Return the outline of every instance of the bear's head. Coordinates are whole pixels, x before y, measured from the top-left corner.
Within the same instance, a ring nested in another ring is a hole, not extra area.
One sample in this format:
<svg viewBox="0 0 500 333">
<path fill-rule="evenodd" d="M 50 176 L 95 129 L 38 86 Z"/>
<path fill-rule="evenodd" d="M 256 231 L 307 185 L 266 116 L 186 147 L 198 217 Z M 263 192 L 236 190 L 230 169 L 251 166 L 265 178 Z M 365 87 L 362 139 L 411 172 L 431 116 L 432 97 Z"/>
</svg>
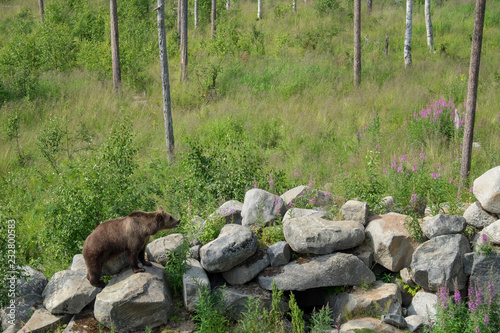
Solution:
<svg viewBox="0 0 500 333">
<path fill-rule="evenodd" d="M 180 220 L 173 217 L 169 214 L 165 212 L 161 206 L 157 210 L 156 215 L 156 220 L 158 228 L 157 232 L 161 230 L 170 229 L 178 227 Z"/>
</svg>

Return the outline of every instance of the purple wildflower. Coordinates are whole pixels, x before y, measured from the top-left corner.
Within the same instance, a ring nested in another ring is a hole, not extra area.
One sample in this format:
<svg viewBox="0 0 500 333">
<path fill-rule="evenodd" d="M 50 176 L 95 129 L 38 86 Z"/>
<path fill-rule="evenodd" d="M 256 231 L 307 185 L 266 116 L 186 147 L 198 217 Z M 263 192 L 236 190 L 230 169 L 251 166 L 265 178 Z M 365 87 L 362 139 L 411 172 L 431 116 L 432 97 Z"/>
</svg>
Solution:
<svg viewBox="0 0 500 333">
<path fill-rule="evenodd" d="M 258 184 L 255 182 L 253 186 L 255 190 L 256 189 L 258 188 Z"/>
<path fill-rule="evenodd" d="M 440 178 L 440 174 L 432 172 L 434 173 L 431 174 L 431 178 L 436 180 Z"/>
<path fill-rule="evenodd" d="M 422 151 L 420 154 L 420 158 L 423 159 L 425 159 L 426 154 L 424 154 L 426 153 Z"/>
<path fill-rule="evenodd" d="M 488 239 L 487 235 L 484 233 L 483 233 L 481 237 L 482 243 L 485 244 L 487 243 Z"/>
<path fill-rule="evenodd" d="M 488 314 L 486 314 L 484 318 L 484 325 L 486 326 L 490 325 L 488 324 L 490 323 Z"/>
<path fill-rule="evenodd" d="M 393 170 L 396 166 L 396 163 L 397 162 L 393 161 L 391 163 L 391 167 Z"/>
<path fill-rule="evenodd" d="M 329 191 L 325 191 L 325 196 L 329 196 L 327 197 L 331 196 L 331 193 Z"/>
<path fill-rule="evenodd" d="M 403 154 L 403 156 L 402 154 L 400 158 L 401 162 L 405 163 L 403 162 L 405 162 L 407 158 L 407 154 Z"/>
<path fill-rule="evenodd" d="M 271 178 L 270 177 L 269 184 L 271 187 L 274 185 L 274 180 Z"/>
<path fill-rule="evenodd" d="M 379 144 L 376 144 L 376 150 L 380 150 L 380 148 Z"/>
<path fill-rule="evenodd" d="M 402 166 L 399 166 L 397 170 L 398 173 L 401 173 L 403 171 Z"/>
<path fill-rule="evenodd" d="M 470 285 L 469 284 L 468 293 L 469 299 L 468 306 L 470 311 L 473 312 L 474 312 L 476 308 L 474 300 L 474 290 L 472 286 Z"/>
<path fill-rule="evenodd" d="M 314 200 L 309 200 L 309 203 L 313 205 L 314 205 L 316 201 Z"/>
<path fill-rule="evenodd" d="M 383 173 L 386 174 L 387 174 L 387 169 L 385 168 L 383 168 Z"/>
<path fill-rule="evenodd" d="M 461 303 L 461 296 L 460 292 L 457 287 L 455 287 L 454 292 L 454 300 L 456 304 Z"/>
<path fill-rule="evenodd" d="M 314 182 L 313 182 L 312 178 L 309 182 L 308 186 L 311 187 L 312 187 Z"/>
<path fill-rule="evenodd" d="M 450 176 L 449 181 L 450 184 L 453 183 L 453 177 L 452 179 Z"/>
<path fill-rule="evenodd" d="M 473 187 L 471 185 L 470 189 L 470 193 L 473 193 Z"/>
<path fill-rule="evenodd" d="M 412 171 L 415 172 L 419 169 L 418 168 L 415 164 L 412 168 Z"/>
<path fill-rule="evenodd" d="M 447 300 L 447 294 L 448 296 L 447 288 L 445 287 L 440 287 L 437 297 L 438 302 L 441 304 L 441 307 L 446 309 L 448 307 Z"/>
<path fill-rule="evenodd" d="M 489 303 L 490 305 L 494 297 L 494 285 L 492 281 L 489 281 L 488 284 L 488 293 L 489 299 Z"/>
<path fill-rule="evenodd" d="M 295 172 L 294 175 L 295 177 L 299 177 L 299 173 L 297 172 Z"/>
</svg>

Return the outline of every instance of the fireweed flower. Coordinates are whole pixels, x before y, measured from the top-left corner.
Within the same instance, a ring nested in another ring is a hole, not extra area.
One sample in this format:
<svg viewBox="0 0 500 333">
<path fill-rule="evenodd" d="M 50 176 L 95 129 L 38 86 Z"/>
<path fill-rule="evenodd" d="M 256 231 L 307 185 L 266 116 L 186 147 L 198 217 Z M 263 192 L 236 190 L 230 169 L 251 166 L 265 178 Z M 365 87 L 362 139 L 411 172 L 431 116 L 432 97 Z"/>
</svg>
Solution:
<svg viewBox="0 0 500 333">
<path fill-rule="evenodd" d="M 425 155 L 426 157 L 425 152 L 422 151 L 420 154 L 420 158 L 423 159 L 425 159 Z"/>
<path fill-rule="evenodd" d="M 419 169 L 418 168 L 415 164 L 412 168 L 412 171 L 415 172 Z"/>
<path fill-rule="evenodd" d="M 400 173 L 404 170 L 403 169 L 400 165 L 397 170 L 398 173 Z"/>
<path fill-rule="evenodd" d="M 315 204 L 315 200 L 309 200 L 309 203 L 313 205 Z"/>
<path fill-rule="evenodd" d="M 401 162 L 405 162 L 407 158 L 407 154 L 402 154 L 400 158 Z"/>
<path fill-rule="evenodd" d="M 437 297 L 438 299 L 438 303 L 441 303 L 441 307 L 445 309 L 448 307 L 447 300 L 447 294 L 448 296 L 447 288 L 445 287 L 440 287 Z"/>
<path fill-rule="evenodd" d="M 486 244 L 488 240 L 487 235 L 483 233 L 481 237 L 482 243 L 485 244 Z"/>
<path fill-rule="evenodd" d="M 487 313 L 484 318 L 484 325 L 487 326 L 488 326 L 490 322 L 489 321 L 489 317 Z"/>
<path fill-rule="evenodd" d="M 311 187 L 312 187 L 314 182 L 313 182 L 312 178 L 309 182 L 308 186 Z"/>
<path fill-rule="evenodd" d="M 397 162 L 393 161 L 391 163 L 391 167 L 393 170 L 396 166 L 396 163 Z"/>
<path fill-rule="evenodd" d="M 295 177 L 299 177 L 299 173 L 297 172 L 295 172 L 294 175 Z"/>
<path fill-rule="evenodd" d="M 461 302 L 461 296 L 460 292 L 457 287 L 455 287 L 454 292 L 454 300 L 456 304 L 462 303 Z"/>
<path fill-rule="evenodd" d="M 271 178 L 269 181 L 269 185 L 272 186 L 274 185 L 274 180 Z"/>
</svg>

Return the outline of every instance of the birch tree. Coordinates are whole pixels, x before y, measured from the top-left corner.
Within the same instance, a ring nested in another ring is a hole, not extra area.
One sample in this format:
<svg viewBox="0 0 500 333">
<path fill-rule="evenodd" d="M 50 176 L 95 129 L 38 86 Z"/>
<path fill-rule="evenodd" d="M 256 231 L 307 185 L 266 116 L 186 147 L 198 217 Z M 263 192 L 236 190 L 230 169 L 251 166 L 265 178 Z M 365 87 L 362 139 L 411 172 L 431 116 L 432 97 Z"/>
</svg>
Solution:
<svg viewBox="0 0 500 333">
<path fill-rule="evenodd" d="M 110 15 L 111 37 L 111 41 L 112 63 L 113 85 L 115 92 L 119 90 L 121 83 L 121 70 L 120 66 L 119 45 L 118 23 L 117 12 L 117 4 L 116 0 L 110 0 Z"/>
<path fill-rule="evenodd" d="M 194 0 L 194 28 L 197 29 L 198 27 L 198 8 L 199 0 Z"/>
<path fill-rule="evenodd" d="M 425 18 L 427 34 L 427 44 L 430 52 L 434 51 L 433 30 L 433 29 L 431 18 L 430 5 L 430 0 L 425 0 Z"/>
<path fill-rule="evenodd" d="M 471 163 L 471 155 L 473 140 L 473 135 L 477 97 L 478 80 L 479 74 L 482 42 L 485 11 L 486 0 L 476 0 L 475 18 L 472 42 L 470 64 L 468 86 L 464 132 L 461 164 L 460 187 L 465 186 L 469 175 Z"/>
<path fill-rule="evenodd" d="M 293 0 L 292 9 L 293 7 L 293 12 L 296 13 L 297 11 L 297 0 Z"/>
<path fill-rule="evenodd" d="M 170 85 L 169 81 L 168 62 L 166 47 L 166 40 L 164 16 L 164 0 L 158 0 L 157 15 L 157 19 L 159 42 L 159 51 L 161 70 L 161 75 L 163 99 L 163 109 L 165 132 L 166 138 L 167 156 L 168 162 L 173 162 L 175 155 L 175 151 L 173 127 L 171 108 Z"/>
<path fill-rule="evenodd" d="M 185 82 L 187 79 L 188 52 L 188 0 L 181 0 L 181 18 L 180 41 L 180 50 L 181 72 L 181 76 L 180 78 L 181 82 Z"/>
<path fill-rule="evenodd" d="M 354 76 L 354 87 L 359 86 L 361 79 L 361 51 L 360 38 L 361 26 L 360 22 L 361 6 L 361 0 L 354 0 L 354 70 L 353 68 Z"/>
<path fill-rule="evenodd" d="M 262 18 L 262 0 L 258 0 L 258 9 L 257 16 L 258 20 L 261 20 Z"/>
<path fill-rule="evenodd" d="M 42 0 L 38 0 L 39 9 L 40 19 L 42 24 L 43 24 L 44 8 L 44 1 Z"/>
<path fill-rule="evenodd" d="M 226 10 L 229 11 L 230 7 L 230 0 L 226 0 Z"/>
<path fill-rule="evenodd" d="M 367 13 L 370 14 L 371 14 L 372 8 L 372 0 L 368 0 L 367 3 Z"/>
<path fill-rule="evenodd" d="M 406 19 L 405 37 L 404 44 L 404 54 L 405 68 L 409 68 L 412 64 L 411 49 L 412 27 L 412 16 L 413 4 L 413 0 L 407 0 Z"/>
</svg>

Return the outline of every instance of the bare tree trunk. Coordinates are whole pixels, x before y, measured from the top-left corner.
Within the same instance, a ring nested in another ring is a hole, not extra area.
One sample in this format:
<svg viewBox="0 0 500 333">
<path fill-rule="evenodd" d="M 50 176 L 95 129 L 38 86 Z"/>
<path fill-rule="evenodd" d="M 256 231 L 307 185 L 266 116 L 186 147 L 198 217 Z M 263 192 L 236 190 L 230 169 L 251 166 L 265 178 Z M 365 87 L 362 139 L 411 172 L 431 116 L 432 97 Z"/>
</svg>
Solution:
<svg viewBox="0 0 500 333">
<path fill-rule="evenodd" d="M 367 10 L 368 14 L 371 14 L 372 8 L 372 0 L 368 0 L 367 3 Z"/>
<path fill-rule="evenodd" d="M 216 4 L 217 4 L 216 0 L 212 0 L 211 15 L 211 35 L 212 39 L 215 38 L 216 28 Z"/>
<path fill-rule="evenodd" d="M 173 162 L 175 155 L 175 151 L 173 127 L 171 108 L 170 88 L 168 66 L 168 60 L 166 48 L 166 41 L 164 17 L 164 0 L 158 0 L 157 15 L 157 19 L 159 42 L 159 52 L 161 68 L 161 74 L 163 98 L 163 109 L 165 132 L 166 136 L 167 158 L 169 162 Z"/>
<path fill-rule="evenodd" d="M 230 8 L 230 0 L 226 0 L 226 10 L 228 11 Z"/>
<path fill-rule="evenodd" d="M 42 0 L 38 0 L 39 8 L 40 19 L 42 24 L 43 24 L 44 8 L 44 1 Z"/>
<path fill-rule="evenodd" d="M 410 67 L 412 64 L 411 49 L 412 27 L 412 18 L 413 0 L 407 0 L 406 21 L 405 37 L 404 44 L 404 52 L 405 68 Z"/>
<path fill-rule="evenodd" d="M 180 35 L 181 29 L 181 16 L 182 16 L 181 12 L 182 4 L 181 5 L 182 0 L 177 0 L 177 31 Z"/>
<path fill-rule="evenodd" d="M 188 52 L 188 0 L 181 0 L 181 19 L 180 42 L 180 49 L 181 71 L 181 82 L 185 82 L 187 79 Z"/>
<path fill-rule="evenodd" d="M 199 0 L 194 0 L 194 26 L 196 30 L 198 27 L 198 8 Z"/>
<path fill-rule="evenodd" d="M 297 11 L 297 0 L 293 0 L 293 7 L 292 5 L 293 9 L 293 12 L 296 13 Z"/>
<path fill-rule="evenodd" d="M 467 185 L 467 179 L 469 175 L 471 163 L 471 154 L 472 148 L 476 106 L 478 81 L 483 32 L 486 0 L 476 0 L 475 21 L 472 42 L 469 74 L 467 100 L 465 119 L 462 156 L 461 164 L 460 187 Z"/>
<path fill-rule="evenodd" d="M 425 16 L 427 35 L 427 44 L 430 52 L 434 51 L 433 30 L 431 18 L 430 7 L 430 0 L 425 0 Z"/>
<path fill-rule="evenodd" d="M 258 11 L 257 16 L 258 20 L 262 19 L 262 0 L 258 0 Z"/>
<path fill-rule="evenodd" d="M 388 36 L 386 36 L 386 39 L 384 53 L 386 55 L 388 55 L 389 41 L 390 37 Z"/>
<path fill-rule="evenodd" d="M 354 0 L 354 87 L 359 86 L 361 79 L 361 54 L 360 41 L 361 25 L 360 21 L 361 7 L 361 0 Z"/>
<path fill-rule="evenodd" d="M 116 0 L 110 0 L 110 16 L 111 34 L 112 64 L 113 82 L 113 86 L 116 93 L 119 89 L 121 84 L 121 70 L 120 66 L 119 45 L 118 23 L 117 12 L 117 4 Z"/>
</svg>

